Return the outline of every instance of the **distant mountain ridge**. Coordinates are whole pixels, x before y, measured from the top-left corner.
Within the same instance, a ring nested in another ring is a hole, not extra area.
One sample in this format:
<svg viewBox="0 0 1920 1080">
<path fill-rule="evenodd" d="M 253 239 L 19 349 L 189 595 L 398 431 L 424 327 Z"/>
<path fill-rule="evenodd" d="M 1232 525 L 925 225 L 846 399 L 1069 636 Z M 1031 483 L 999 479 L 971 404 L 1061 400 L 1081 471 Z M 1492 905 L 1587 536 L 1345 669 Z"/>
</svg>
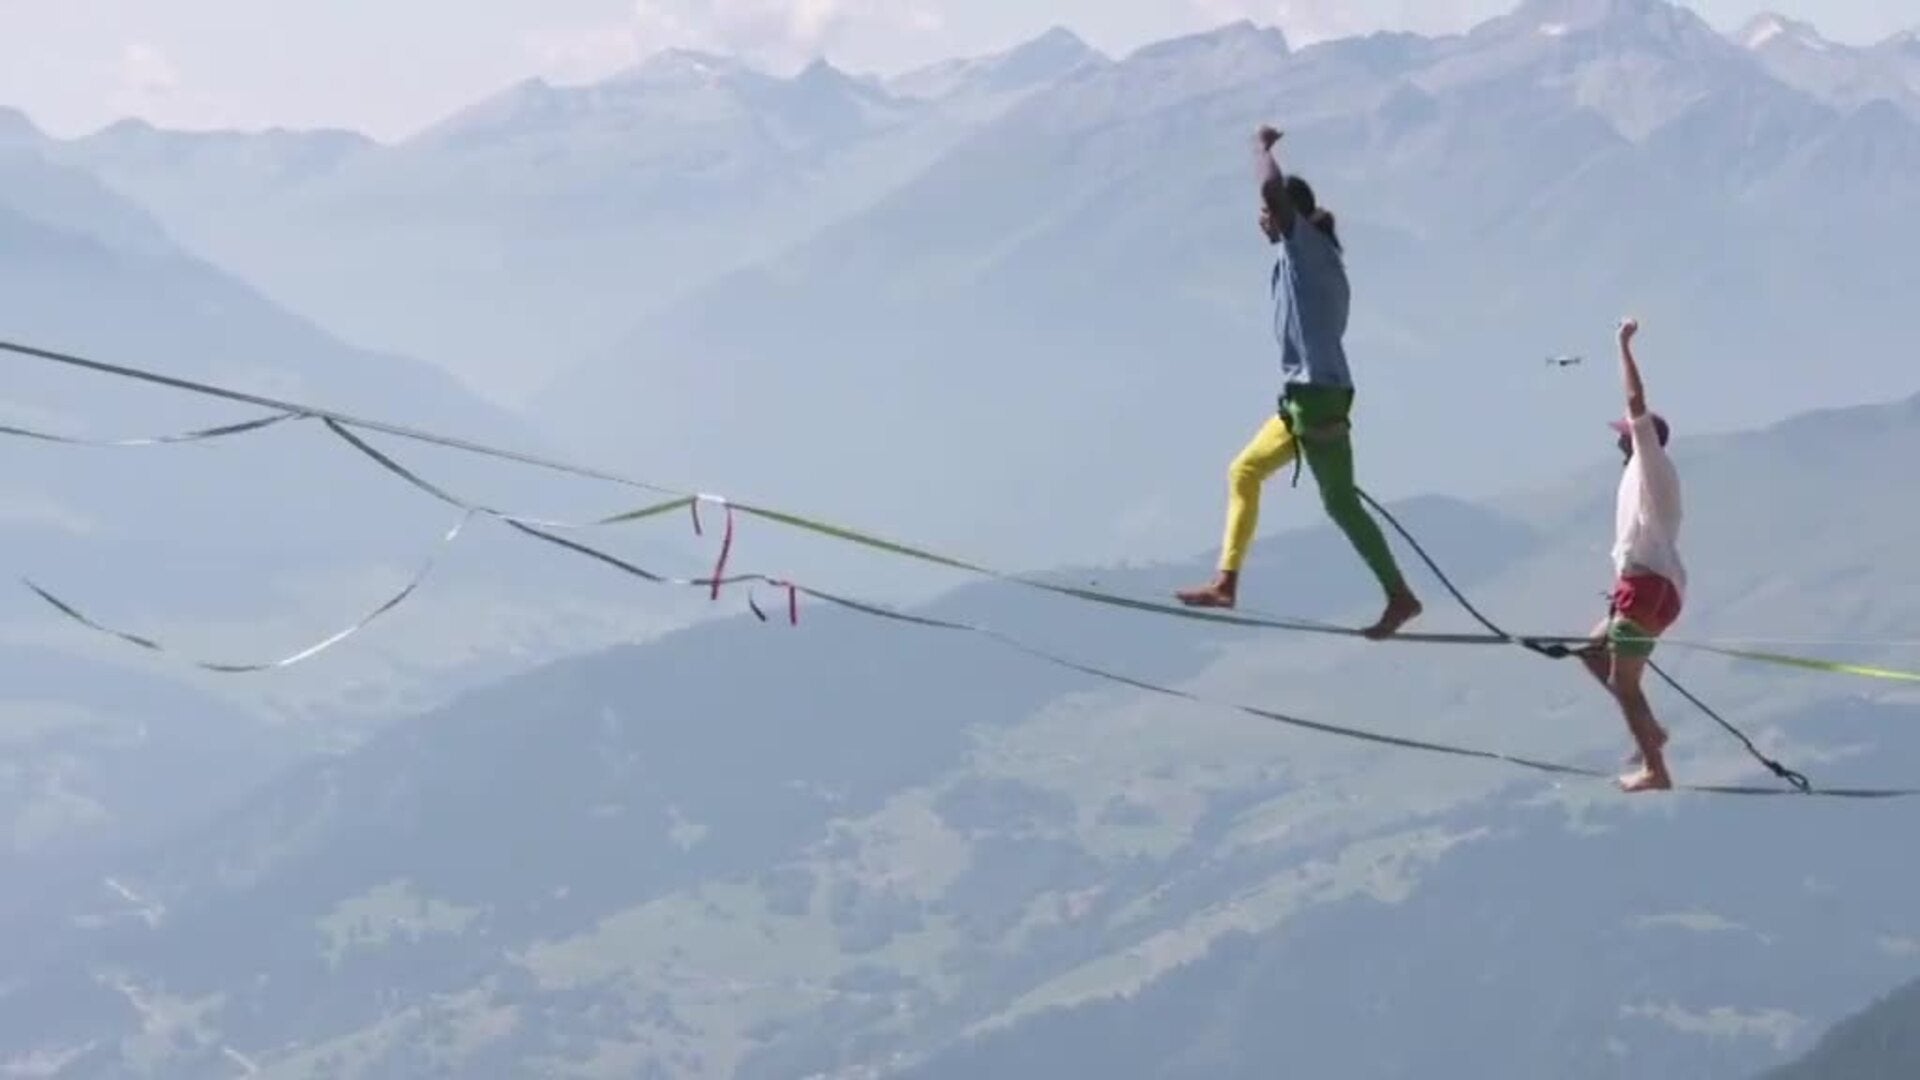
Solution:
<svg viewBox="0 0 1920 1080">
<path fill-rule="evenodd" d="M 1059 29 L 1004 54 L 961 61 L 905 79 L 911 93 L 817 62 L 790 76 L 771 76 L 733 59 L 669 49 L 599 83 L 565 87 L 530 78 L 393 146 L 352 145 L 319 133 L 248 142 L 254 161 L 223 159 L 227 138 L 110 129 L 68 145 L 67 155 L 155 210 L 210 257 L 258 282 L 276 300 L 319 319 L 351 340 L 374 342 L 434 361 L 497 397 L 524 397 L 573 357 L 604 347 L 637 319 L 699 283 L 772 253 L 918 172 L 968 130 L 1099 56 L 1076 37 Z"/>
<path fill-rule="evenodd" d="M 1153 46 L 1035 93 L 878 203 L 774 258 L 700 289 L 538 397 L 534 413 L 594 456 L 643 460 L 716 488 L 831 507 L 842 518 L 882 522 L 999 560 L 1163 556 L 1217 526 L 1220 474 L 1275 389 L 1264 290 L 1267 262 L 1248 215 L 1250 118 L 1271 117 L 1289 128 L 1282 151 L 1340 215 L 1357 297 L 1349 344 L 1365 404 L 1364 483 L 1377 492 L 1441 489 L 1467 494 L 1545 478 L 1584 456 L 1612 401 L 1609 326 L 1629 310 L 1661 329 L 1655 392 L 1698 431 L 1754 425 L 1780 416 L 1778 397 L 1756 389 L 1790 377 L 1803 356 L 1847 355 L 1846 377 L 1800 387 L 1809 408 L 1905 397 L 1916 385 L 1896 356 L 1907 317 L 1876 283 L 1911 263 L 1920 238 L 1920 123 L 1887 106 L 1845 113 L 1780 82 L 1738 44 L 1664 0 L 1585 4 L 1542 0 L 1453 38 L 1375 35 L 1291 51 L 1279 33 L 1244 24 Z M 966 470 L 940 469 L 946 499 L 903 507 L 894 494 L 918 484 L 929 425 L 968 445 Z M 1045 507 L 1013 529 L 977 506 Z M 1540 358 L 1571 351 L 1589 358 L 1581 369 L 1546 369 Z M 840 408 L 835 440 L 816 438 L 816 416 Z M 1460 422 L 1497 401 L 1497 428 Z M 681 422 L 691 401 L 722 424 Z"/>
<path fill-rule="evenodd" d="M 72 144 L 68 155 L 153 209 L 194 247 L 349 339 L 430 359 L 501 400 L 523 403 L 584 358 L 622 348 L 622 336 L 719 279 L 816 239 L 820 230 L 864 213 L 1027 99 L 1116 64 L 1059 26 L 1000 55 L 944 62 L 890 79 L 858 78 L 819 62 L 792 77 L 772 77 L 728 58 L 670 49 L 600 83 L 561 88 L 534 79 L 471 107 L 398 146 L 382 147 L 340 132 L 189 136 L 119 125 Z M 1762 73 L 1838 110 L 1886 99 L 1913 114 L 1920 52 L 1902 35 L 1865 50 L 1828 46 L 1809 27 L 1766 16 L 1725 36 L 1666 0 L 1534 0 L 1465 34 L 1431 40 L 1393 33 L 1320 45 L 1391 80 L 1418 70 L 1410 85 L 1430 95 L 1504 71 L 1509 78 L 1533 69 L 1559 94 L 1635 140 Z M 1184 82 L 1221 88 L 1263 78 L 1290 53 L 1283 31 L 1243 22 L 1140 49 L 1119 63 L 1156 80 L 1107 90 L 1159 98 Z M 1362 90 L 1348 77 L 1342 111 L 1369 99 L 1420 107 L 1388 86 Z M 1314 118 L 1316 95 L 1288 94 L 1295 124 Z M 1794 56 L 1817 54 L 1817 72 Z"/>
<path fill-rule="evenodd" d="M 886 90 L 901 97 L 925 99 L 951 98 L 964 94 L 992 94 L 1023 91 L 1043 87 L 1071 74 L 1080 67 L 1108 62 L 1108 58 L 1071 31 L 1057 25 L 1026 43 L 1004 53 L 982 57 L 947 60 L 883 80 Z"/>
<path fill-rule="evenodd" d="M 1920 1073 L 1920 980 L 1916 980 L 1884 996 L 1866 1009 L 1835 1024 L 1801 1059 L 1763 1074 L 1756 1080 L 1902 1080 Z"/>
<path fill-rule="evenodd" d="M 1920 48 L 1915 48 L 1916 32 L 1900 33 L 1870 47 L 1850 46 L 1824 38 L 1812 24 L 1771 13 L 1757 15 L 1737 31 L 1734 38 L 1752 53 L 1779 79 L 1839 108 L 1855 109 L 1876 101 L 1895 104 L 1912 115 L 1920 115 Z"/>
</svg>

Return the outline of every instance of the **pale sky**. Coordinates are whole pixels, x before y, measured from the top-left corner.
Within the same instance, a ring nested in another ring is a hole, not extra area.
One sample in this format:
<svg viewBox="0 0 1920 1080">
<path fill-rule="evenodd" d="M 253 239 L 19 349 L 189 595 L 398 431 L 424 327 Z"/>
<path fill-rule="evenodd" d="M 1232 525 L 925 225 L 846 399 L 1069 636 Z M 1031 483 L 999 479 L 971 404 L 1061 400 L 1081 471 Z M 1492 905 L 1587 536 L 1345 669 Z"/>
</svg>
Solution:
<svg viewBox="0 0 1920 1080">
<path fill-rule="evenodd" d="M 1511 0 L 0 0 L 0 106 L 18 107 L 55 135 L 80 135 L 128 115 L 180 128 L 349 127 L 386 139 L 401 137 L 528 75 L 573 82 L 609 74 L 664 46 L 685 45 L 739 55 L 779 68 L 820 54 L 851 70 L 893 72 L 945 57 L 997 51 L 1060 23 L 1114 55 L 1153 40 L 1245 17 L 1282 27 L 1299 42 L 1377 29 L 1457 30 L 1514 6 Z M 1920 0 L 1688 0 L 1712 24 L 1726 29 L 1769 7 L 1813 24 L 1832 39 L 1865 44 L 1920 25 Z"/>
</svg>

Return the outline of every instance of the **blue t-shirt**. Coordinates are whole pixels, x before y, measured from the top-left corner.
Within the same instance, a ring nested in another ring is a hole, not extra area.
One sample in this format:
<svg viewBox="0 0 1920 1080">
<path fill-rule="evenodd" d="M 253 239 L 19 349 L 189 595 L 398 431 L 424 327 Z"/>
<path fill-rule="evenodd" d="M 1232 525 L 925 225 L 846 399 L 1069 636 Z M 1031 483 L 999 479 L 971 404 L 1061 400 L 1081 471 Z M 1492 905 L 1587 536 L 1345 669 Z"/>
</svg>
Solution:
<svg viewBox="0 0 1920 1080">
<path fill-rule="evenodd" d="M 1274 332 L 1281 349 L 1281 366 L 1284 383 L 1353 388 L 1343 342 L 1349 314 L 1350 290 L 1341 251 L 1323 232 L 1303 217 L 1295 217 L 1290 236 L 1282 237 L 1271 281 L 1274 305 Z"/>
</svg>

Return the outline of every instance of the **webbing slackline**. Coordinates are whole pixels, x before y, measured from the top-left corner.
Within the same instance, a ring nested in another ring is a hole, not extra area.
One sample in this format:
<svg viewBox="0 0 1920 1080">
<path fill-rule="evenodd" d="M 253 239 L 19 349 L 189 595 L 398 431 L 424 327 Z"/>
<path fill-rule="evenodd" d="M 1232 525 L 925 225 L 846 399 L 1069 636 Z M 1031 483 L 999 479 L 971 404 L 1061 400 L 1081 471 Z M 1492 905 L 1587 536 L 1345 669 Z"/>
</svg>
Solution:
<svg viewBox="0 0 1920 1080">
<path fill-rule="evenodd" d="M 318 418 L 343 425 L 437 445 L 691 501 L 721 504 L 728 510 L 893 555 L 1101 605 L 1216 624 L 1358 638 L 1360 630 L 1313 621 L 1212 610 L 1198 610 L 1019 575 L 816 518 L 716 496 L 678 490 L 599 469 L 319 407 L 235 390 L 208 383 L 8 341 L 0 341 L 0 351 L 288 413 L 292 417 L 272 417 L 234 427 L 245 430 L 286 419 Z M 1707 642 L 1675 638 L 1664 641 L 1666 647 L 1705 652 L 1746 661 L 1884 680 L 1920 683 L 1920 673 L 1756 650 L 1730 648 Z M 1587 636 L 1429 633 L 1415 631 L 1395 634 L 1395 641 L 1420 644 L 1473 645 L 1525 644 L 1529 647 L 1584 646 Z M 550 522 L 488 510 L 487 515 L 547 528 L 582 528 L 652 516 L 658 505 L 582 523 Z"/>
<path fill-rule="evenodd" d="M 381 466 L 426 493 L 465 512 L 442 542 L 450 542 L 474 515 L 490 516 L 525 534 L 591 558 L 652 583 L 719 588 L 728 582 L 769 584 L 787 590 L 790 618 L 797 620 L 797 598 L 803 594 L 841 608 L 904 623 L 977 634 L 1044 661 L 1086 675 L 1170 697 L 1219 706 L 1283 724 L 1401 748 L 1505 762 L 1538 771 L 1593 778 L 1608 775 L 1595 770 L 1312 721 L 1246 705 L 1210 701 L 1193 694 L 1070 660 L 1028 645 L 992 628 L 914 615 L 756 574 L 725 575 L 725 550 L 732 540 L 731 517 L 734 510 L 900 555 L 1098 603 L 1231 624 L 1353 636 L 1359 632 L 1327 624 L 1195 611 L 1006 574 L 969 562 L 801 516 L 704 496 L 685 494 L 611 474 L 458 439 L 83 358 L 0 341 L 0 349 L 276 409 L 275 416 L 151 440 L 84 441 L 0 425 L 0 433 L 52 441 L 121 446 L 190 441 L 250 431 L 289 419 L 321 418 L 329 430 Z M 507 513 L 457 498 L 352 434 L 350 425 L 676 496 L 664 502 L 587 522 L 553 522 Z M 679 579 L 657 574 L 585 544 L 553 535 L 546 528 L 579 529 L 642 519 L 687 506 L 696 509 L 702 499 L 723 503 L 729 514 L 729 528 L 719 567 L 706 579 Z M 1362 497 L 1407 541 L 1456 600 L 1488 631 L 1488 635 L 1403 635 L 1403 639 L 1434 643 L 1515 644 L 1556 659 L 1575 654 L 1570 645 L 1587 642 L 1584 637 L 1515 637 L 1478 611 L 1391 513 L 1362 491 Z M 1920 789 L 1815 789 L 1804 777 L 1761 755 L 1750 740 L 1662 670 L 1654 668 L 1663 680 L 1741 740 L 1749 752 L 1801 794 L 1854 798 L 1888 798 L 1920 794 Z M 343 639 L 414 592 L 432 561 L 399 594 L 349 629 L 282 661 L 254 665 L 197 664 L 214 671 L 255 671 L 297 662 Z M 168 651 L 153 640 L 107 628 L 29 581 L 35 594 L 81 624 L 157 651 Z M 1794 657 L 1778 658 L 1707 646 L 1709 652 L 1844 671 L 1847 666 Z M 1724 785 L 1682 785 L 1679 790 L 1725 794 L 1783 794 L 1779 789 Z M 1857 668 L 1856 673 L 1920 680 L 1906 673 Z"/>
<path fill-rule="evenodd" d="M 1096 679 L 1187 702 L 1230 710 L 1282 725 L 1383 745 L 1437 754 L 1500 762 L 1539 772 L 1590 779 L 1612 779 L 1611 774 L 1597 770 L 1504 753 L 1394 735 L 1361 728 L 1324 723 L 1250 705 L 1221 701 L 1084 663 L 1032 645 L 986 625 L 905 612 L 758 574 L 737 574 L 724 579 L 672 579 L 579 542 L 524 528 L 529 535 L 583 554 L 649 583 L 705 587 L 726 583 L 763 583 L 786 591 L 790 605 L 802 595 L 848 611 L 900 623 L 979 636 L 1040 661 Z M 1789 789 L 1743 785 L 1675 785 L 1674 791 L 1731 795 L 1802 795 L 1855 799 L 1905 798 L 1920 795 L 1920 789 L 1874 788 L 1816 788 L 1792 770 L 1776 769 L 1795 786 Z M 455 506 L 468 505 L 341 427 L 328 424 L 339 437 L 401 479 Z M 1748 750 L 1764 762 L 1769 761 L 1748 743 Z M 1712 715 L 1705 705 L 1693 698 L 1695 704 Z M 1489 622 L 1490 633 L 1503 633 Z"/>
</svg>

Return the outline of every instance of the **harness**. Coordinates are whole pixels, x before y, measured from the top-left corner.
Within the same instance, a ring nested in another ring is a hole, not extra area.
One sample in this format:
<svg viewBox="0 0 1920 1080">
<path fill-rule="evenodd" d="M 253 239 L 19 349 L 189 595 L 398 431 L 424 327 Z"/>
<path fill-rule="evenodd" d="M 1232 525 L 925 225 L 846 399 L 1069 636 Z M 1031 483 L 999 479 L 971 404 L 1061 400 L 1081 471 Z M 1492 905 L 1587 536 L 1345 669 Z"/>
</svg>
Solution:
<svg viewBox="0 0 1920 1080">
<path fill-rule="evenodd" d="M 1331 425 L 1305 433 L 1296 429 L 1289 405 L 1296 384 L 1288 383 L 1277 397 L 1277 409 L 1279 418 L 1296 442 L 1296 451 L 1293 458 L 1290 487 L 1297 488 L 1306 451 L 1305 438 L 1315 438 L 1342 430 L 1350 432 L 1352 428 L 1351 417 L 1347 418 L 1341 425 Z"/>
</svg>

